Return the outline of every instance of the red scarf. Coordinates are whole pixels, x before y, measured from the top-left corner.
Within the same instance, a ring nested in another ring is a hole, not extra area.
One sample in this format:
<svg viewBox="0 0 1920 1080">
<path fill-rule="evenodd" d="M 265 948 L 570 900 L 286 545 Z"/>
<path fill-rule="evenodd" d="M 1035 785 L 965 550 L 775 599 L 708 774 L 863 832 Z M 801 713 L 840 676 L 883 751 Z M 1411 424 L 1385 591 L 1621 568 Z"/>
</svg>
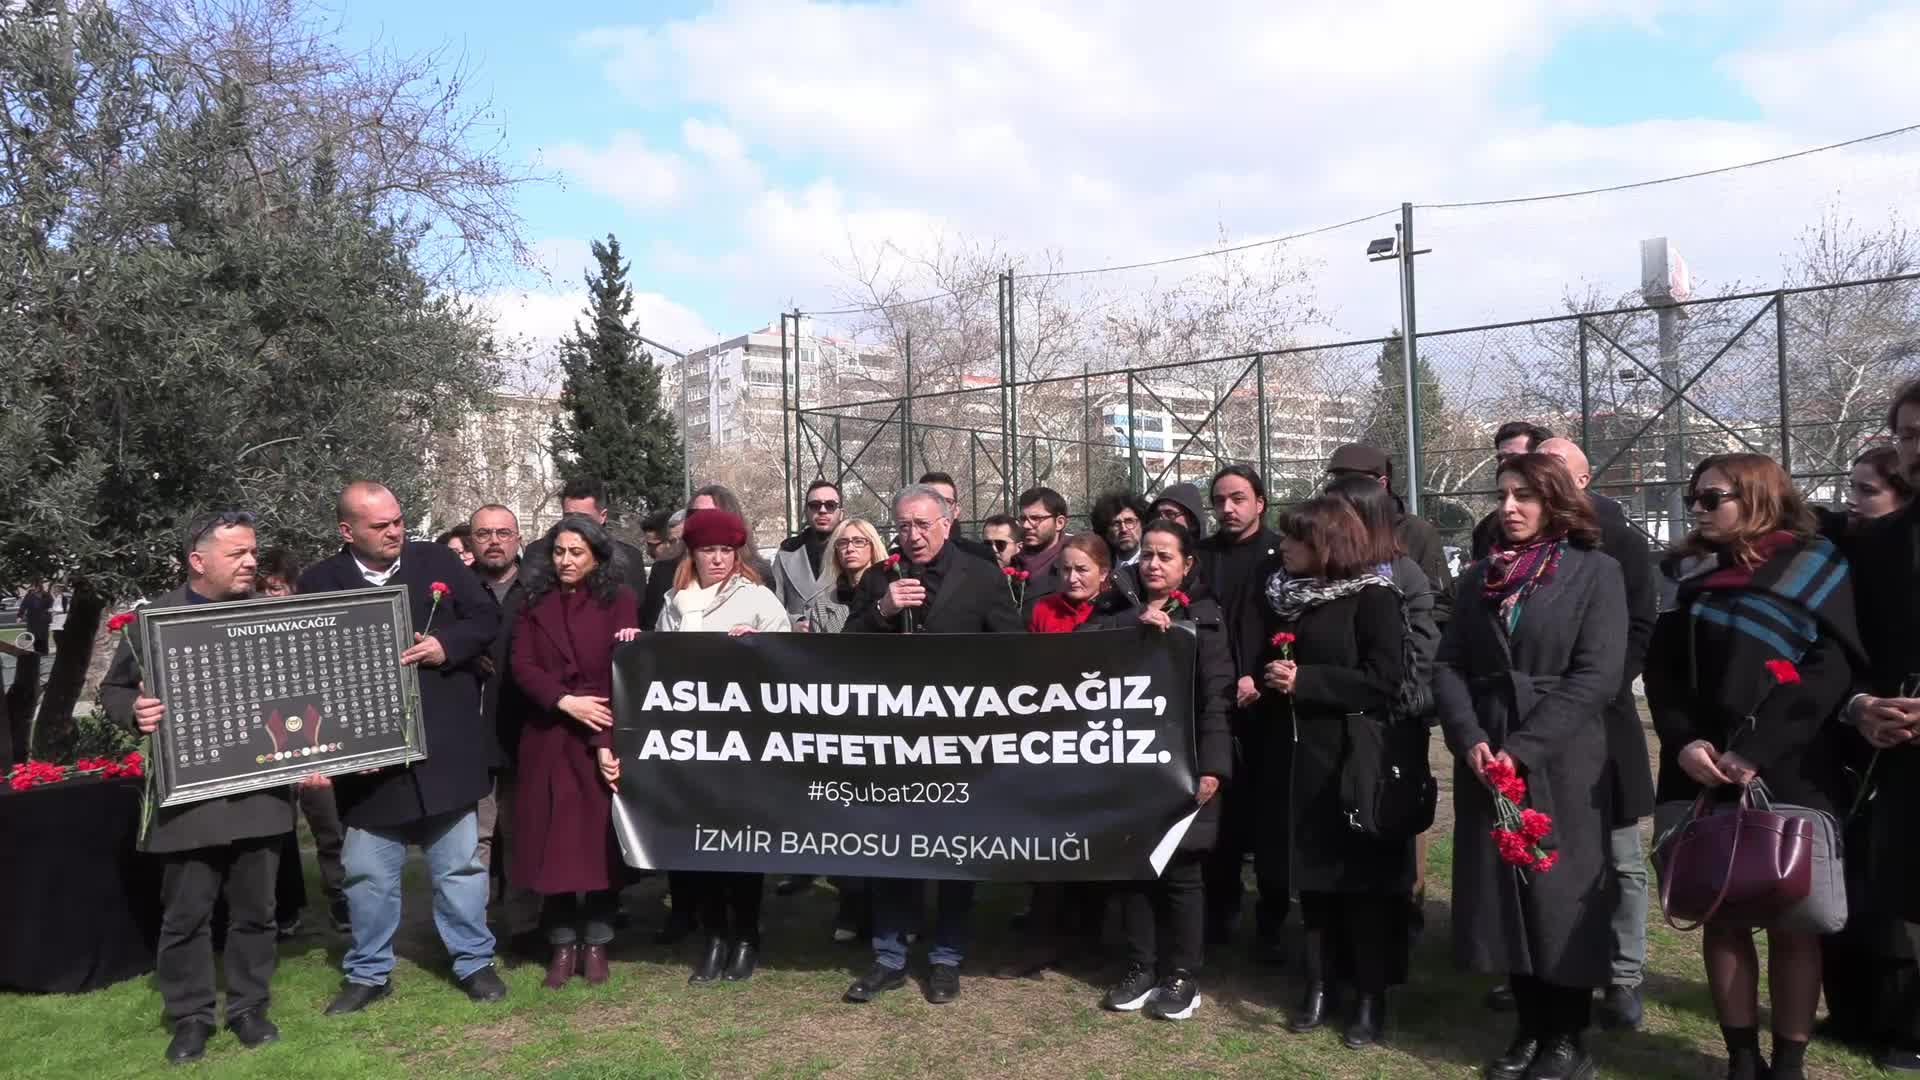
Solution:
<svg viewBox="0 0 1920 1080">
<path fill-rule="evenodd" d="M 1744 588 L 1751 584 L 1757 570 L 1771 560 L 1781 551 L 1800 542 L 1791 532 L 1779 530 L 1757 538 L 1752 542 L 1752 548 L 1760 558 L 1752 567 L 1732 560 L 1730 554 L 1723 550 L 1720 555 L 1723 565 L 1693 586 L 1699 589 L 1721 589 Z"/>
<path fill-rule="evenodd" d="M 1028 624 L 1028 631 L 1034 633 L 1062 633 L 1071 632 L 1087 620 L 1093 611 L 1093 601 L 1075 602 L 1067 599 L 1065 595 L 1056 593 L 1046 596 L 1035 602 Z"/>
</svg>

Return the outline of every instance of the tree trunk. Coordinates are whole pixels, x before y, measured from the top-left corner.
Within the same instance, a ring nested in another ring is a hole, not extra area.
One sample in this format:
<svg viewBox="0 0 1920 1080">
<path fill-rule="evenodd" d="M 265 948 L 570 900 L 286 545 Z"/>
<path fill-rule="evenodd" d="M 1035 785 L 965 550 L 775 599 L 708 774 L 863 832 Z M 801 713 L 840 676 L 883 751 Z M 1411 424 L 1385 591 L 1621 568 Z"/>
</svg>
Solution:
<svg viewBox="0 0 1920 1080">
<path fill-rule="evenodd" d="M 32 754 L 44 760 L 63 760 L 75 748 L 76 736 L 73 714 L 86 680 L 96 636 L 106 604 L 105 600 L 83 581 L 74 584 L 65 624 L 55 637 L 56 649 L 52 670 L 42 695 L 37 716 Z"/>
</svg>

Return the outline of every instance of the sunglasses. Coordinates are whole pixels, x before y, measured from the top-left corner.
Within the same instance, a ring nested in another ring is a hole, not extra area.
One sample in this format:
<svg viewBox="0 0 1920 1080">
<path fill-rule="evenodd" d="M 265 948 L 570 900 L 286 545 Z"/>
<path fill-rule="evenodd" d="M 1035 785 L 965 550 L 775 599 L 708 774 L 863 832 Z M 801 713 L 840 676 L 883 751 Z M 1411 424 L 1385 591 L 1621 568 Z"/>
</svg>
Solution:
<svg viewBox="0 0 1920 1080">
<path fill-rule="evenodd" d="M 1003 551 L 1012 544 L 1012 541 L 1000 539 L 995 539 L 986 541 L 991 548 L 997 552 Z"/>
<path fill-rule="evenodd" d="M 1720 489 L 1710 488 L 1687 493 L 1686 500 L 1688 507 L 1697 506 L 1702 510 L 1709 513 L 1716 511 L 1723 502 L 1738 501 L 1738 497 L 1732 492 Z"/>
<path fill-rule="evenodd" d="M 806 503 L 806 507 L 809 512 L 834 512 L 840 509 L 840 502 L 832 500 L 811 500 Z"/>
</svg>

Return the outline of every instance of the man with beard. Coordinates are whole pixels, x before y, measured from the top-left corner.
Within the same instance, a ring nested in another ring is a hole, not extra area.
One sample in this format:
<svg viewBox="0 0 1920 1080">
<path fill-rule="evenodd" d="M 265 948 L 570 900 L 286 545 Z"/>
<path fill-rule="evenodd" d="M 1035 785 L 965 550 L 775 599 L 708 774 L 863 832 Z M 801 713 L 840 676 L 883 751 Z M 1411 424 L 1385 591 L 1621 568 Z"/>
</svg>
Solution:
<svg viewBox="0 0 1920 1080">
<path fill-rule="evenodd" d="M 1100 496 L 1090 511 L 1090 521 L 1093 531 L 1105 539 L 1113 556 L 1111 587 L 1132 602 L 1138 603 L 1141 593 L 1136 568 L 1144 526 L 1150 515 L 1150 508 L 1144 499 L 1129 492 L 1117 491 Z"/>
<path fill-rule="evenodd" d="M 1002 513 L 989 516 L 982 523 L 982 535 L 990 556 L 995 563 L 1003 569 L 1011 566 L 1020 549 L 1018 538 L 1019 527 L 1011 515 Z"/>
<path fill-rule="evenodd" d="M 215 1029 L 217 992 L 211 927 L 216 901 L 224 894 L 229 915 L 224 956 L 227 990 L 226 1025 L 248 1049 L 277 1040 L 279 1030 L 268 1020 L 269 986 L 276 964 L 275 881 L 282 836 L 294 828 L 290 787 L 282 786 L 155 810 L 140 849 L 155 855 L 162 865 L 161 906 L 155 980 L 173 1036 L 164 1056 L 175 1065 L 200 1058 Z M 188 529 L 181 555 L 187 571 L 187 584 L 150 601 L 157 608 L 248 599 L 253 589 L 257 552 L 253 515 L 241 511 L 201 516 Z M 102 702 L 115 722 L 143 734 L 152 734 L 165 720 L 166 704 L 146 693 L 130 634 L 122 636 L 101 689 Z"/>
<path fill-rule="evenodd" d="M 819 575 L 829 536 L 845 517 L 840 490 L 831 480 L 817 479 L 809 486 L 804 495 L 805 528 L 781 544 L 773 560 L 774 576 L 769 586 L 781 600 L 795 631 L 804 631 L 807 606 L 823 587 Z"/>
<path fill-rule="evenodd" d="M 1021 590 L 1024 606 L 1030 609 L 1035 601 L 1058 592 L 1063 588 L 1058 558 L 1065 536 L 1068 508 L 1065 498 L 1051 488 L 1038 487 L 1022 492 L 1017 501 L 1021 549 L 1011 565 L 1022 573 Z"/>
<path fill-rule="evenodd" d="M 505 859 L 495 859 L 496 839 L 505 840 L 505 823 L 510 822 L 518 738 L 528 706 L 508 672 L 512 633 L 524 591 L 519 574 L 521 539 L 514 511 L 500 504 L 489 504 L 474 511 L 469 522 L 475 557 L 472 569 L 501 613 L 499 627 L 487 652 L 482 702 L 483 725 L 498 740 L 499 750 L 492 792 L 477 805 L 478 857 L 493 878 L 504 884 Z"/>
<path fill-rule="evenodd" d="M 1213 478 L 1209 492 L 1218 529 L 1197 545 L 1201 583 L 1221 606 L 1236 678 L 1234 710 L 1230 718 L 1236 753 L 1233 774 L 1237 781 L 1226 792 L 1218 838 L 1205 866 L 1208 942 L 1225 945 L 1233 939 L 1243 898 L 1242 867 L 1245 852 L 1256 849 L 1260 830 L 1273 824 L 1259 821 L 1258 797 L 1266 769 L 1281 767 L 1269 760 L 1267 725 L 1259 707 L 1261 693 L 1257 680 L 1264 656 L 1266 614 L 1265 582 L 1277 565 L 1280 536 L 1266 525 L 1266 494 L 1261 474 L 1247 465 L 1224 466 Z M 1283 957 L 1280 932 L 1290 906 L 1285 867 L 1278 859 L 1268 858 L 1255 861 L 1259 895 L 1256 920 L 1262 958 L 1277 964 Z"/>
</svg>

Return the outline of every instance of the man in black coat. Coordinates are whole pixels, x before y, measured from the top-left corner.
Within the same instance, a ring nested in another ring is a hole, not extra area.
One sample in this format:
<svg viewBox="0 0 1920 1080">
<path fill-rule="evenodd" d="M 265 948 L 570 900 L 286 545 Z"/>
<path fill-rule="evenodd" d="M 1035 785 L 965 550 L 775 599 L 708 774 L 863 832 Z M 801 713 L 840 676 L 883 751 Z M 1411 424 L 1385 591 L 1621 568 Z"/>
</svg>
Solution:
<svg viewBox="0 0 1920 1080">
<path fill-rule="evenodd" d="M 1865 845 L 1856 841 L 1847 852 L 1850 861 L 1864 862 L 1864 869 L 1848 867 L 1865 878 L 1862 893 L 1872 902 L 1868 910 L 1850 910 L 1851 920 L 1897 919 L 1914 952 L 1920 953 L 1920 850 L 1909 831 L 1920 810 L 1920 693 L 1914 688 L 1920 672 L 1920 499 L 1902 509 L 1849 531 L 1839 542 L 1854 572 L 1859 636 L 1868 653 L 1869 670 L 1842 715 L 1878 752 L 1873 772 L 1873 796 L 1866 804 Z M 1888 1044 L 1877 1060 L 1884 1069 L 1920 1072 L 1920 1001 L 1909 995 L 1891 1005 L 1894 1012 Z M 1920 480 L 1920 381 L 1901 388 L 1889 411 L 1888 420 L 1906 477 Z"/>
<path fill-rule="evenodd" d="M 1607 745 L 1613 791 L 1612 865 L 1621 895 L 1612 922 L 1614 950 L 1611 982 L 1597 1017 L 1603 1026 L 1618 1029 L 1638 1029 L 1642 1019 L 1641 989 L 1646 954 L 1647 866 L 1641 850 L 1639 820 L 1652 814 L 1655 802 L 1645 731 L 1633 693 L 1633 682 L 1640 676 L 1658 613 L 1654 572 L 1646 535 L 1632 525 L 1618 502 L 1588 489 L 1591 478 L 1589 461 L 1579 446 L 1566 438 L 1547 438 L 1536 450 L 1560 459 L 1593 506 L 1601 528 L 1601 550 L 1620 564 L 1627 595 L 1628 622 L 1626 655 L 1620 690 L 1606 711 Z"/>
<path fill-rule="evenodd" d="M 493 644 L 500 617 L 497 603 L 457 554 L 442 545 L 407 541 L 401 508 L 389 489 L 372 481 L 354 481 L 341 492 L 337 505 L 343 550 L 305 571 L 297 586 L 301 595 L 396 585 L 406 586 L 416 643 L 401 653 L 399 663 L 418 667 L 419 701 L 428 757 L 411 765 L 334 778 L 336 796 L 347 831 L 343 850 L 352 935 L 342 988 L 327 1009 L 329 1016 L 356 1012 L 391 993 L 392 942 L 401 917 L 401 876 L 410 843 L 423 848 L 433 884 L 435 921 L 461 987 L 474 1001 L 498 1001 L 507 991 L 494 966 L 495 940 L 487 925 L 488 873 L 478 857 L 477 803 L 489 794 L 499 747 L 481 712 L 480 662 Z M 445 583 L 449 592 L 435 604 L 432 585 Z"/>
<path fill-rule="evenodd" d="M 489 504 L 474 511 L 469 522 L 474 558 L 472 570 L 499 611 L 499 626 L 487 651 L 482 688 L 482 725 L 497 739 L 499 746 L 493 790 L 477 806 L 478 856 L 493 878 L 503 880 L 505 860 L 493 857 L 511 828 L 513 781 L 520 729 L 531 708 L 510 675 L 511 638 L 525 590 L 521 575 L 521 540 L 516 515 L 505 505 Z"/>
<path fill-rule="evenodd" d="M 155 979 L 173 1035 L 165 1057 L 174 1064 L 198 1059 L 215 1030 L 216 987 L 211 929 L 214 906 L 224 891 L 229 916 L 224 956 L 227 987 L 226 1024 L 249 1049 L 278 1039 L 278 1030 L 266 1017 L 276 959 L 275 882 L 282 837 L 295 827 L 290 787 L 277 787 L 155 810 L 141 847 L 162 861 L 162 906 Z M 155 609 L 245 599 L 251 596 L 257 555 L 253 516 L 240 511 L 196 518 L 185 537 L 186 585 L 149 600 Z M 102 701 L 114 722 L 145 735 L 165 722 L 165 703 L 146 695 L 131 630 L 121 638 L 101 689 Z"/>
<path fill-rule="evenodd" d="M 1015 555 L 1011 566 L 1025 575 L 1020 583 L 1023 611 L 1030 614 L 1036 601 L 1064 590 L 1064 582 L 1058 558 L 1064 545 L 1069 511 L 1067 502 L 1058 492 L 1046 487 L 1036 487 L 1021 493 L 1017 499 L 1020 551 Z"/>
<path fill-rule="evenodd" d="M 948 542 L 953 522 L 951 504 L 931 486 L 911 485 L 893 499 L 902 560 L 899 575 L 883 570 L 863 574 L 860 591 L 843 633 L 1019 633 L 1025 626 L 999 571 L 992 563 L 965 555 Z M 925 884 L 918 880 L 876 879 L 872 881 L 875 966 L 847 989 L 844 1001 L 861 1004 L 904 984 L 907 958 L 906 934 L 919 923 Z M 950 1003 L 960 992 L 958 969 L 963 959 L 975 888 L 970 881 L 940 881 L 937 887 L 937 910 L 929 952 L 930 971 L 925 992 L 929 1003 Z"/>
<path fill-rule="evenodd" d="M 1272 757 L 1267 747 L 1269 725 L 1259 706 L 1261 691 L 1258 684 L 1265 640 L 1266 582 L 1278 565 L 1280 536 L 1267 526 L 1265 488 L 1258 471 L 1244 465 L 1228 465 L 1213 478 L 1209 491 L 1218 530 L 1196 544 L 1199 584 L 1188 589 L 1204 588 L 1220 605 L 1235 673 L 1231 726 L 1235 749 L 1233 769 L 1237 782 L 1225 793 L 1219 836 L 1206 865 L 1207 936 L 1209 944 L 1230 944 L 1237 926 L 1243 893 L 1242 866 L 1246 851 L 1258 851 L 1263 777 Z M 1290 907 L 1287 866 L 1256 858 L 1256 926 L 1262 958 L 1275 964 L 1284 959 L 1280 932 Z"/>
</svg>

